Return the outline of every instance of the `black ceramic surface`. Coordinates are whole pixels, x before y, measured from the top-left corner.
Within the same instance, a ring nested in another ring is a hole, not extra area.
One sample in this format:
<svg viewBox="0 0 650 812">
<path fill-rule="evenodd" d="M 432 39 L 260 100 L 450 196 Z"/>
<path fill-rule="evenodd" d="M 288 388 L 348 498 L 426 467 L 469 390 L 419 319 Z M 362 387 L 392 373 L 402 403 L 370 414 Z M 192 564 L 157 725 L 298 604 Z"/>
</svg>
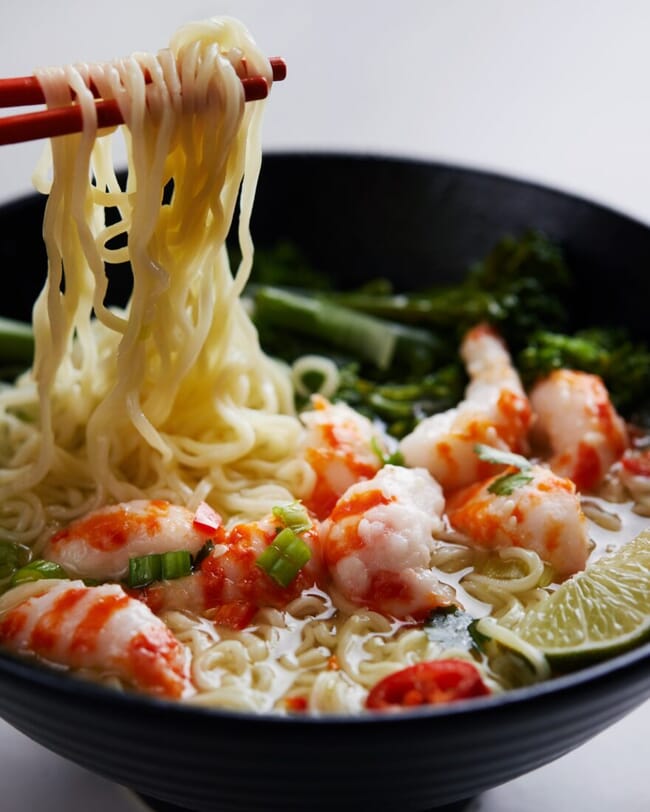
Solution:
<svg viewBox="0 0 650 812">
<path fill-rule="evenodd" d="M 427 810 L 470 797 L 561 756 L 616 721 L 650 696 L 650 644 L 602 664 L 549 682 L 503 695 L 385 717 L 284 718 L 205 710 L 117 693 L 0 654 L 0 714 L 12 725 L 55 752 L 143 794 L 193 810 Z M 536 226 L 560 242 L 581 284 L 574 305 L 575 323 L 623 323 L 650 337 L 646 295 L 650 270 L 650 228 L 605 208 L 534 184 L 462 168 L 394 158 L 302 154 L 265 157 L 252 228 L 257 245 L 271 245 L 281 238 L 292 238 L 316 266 L 351 285 L 373 275 L 390 275 L 406 288 L 458 277 L 501 236 Z M 0 314 L 27 318 L 45 272 L 40 234 L 43 200 L 30 197 L 0 208 L 0 266 L 18 289 L 0 301 Z"/>
</svg>

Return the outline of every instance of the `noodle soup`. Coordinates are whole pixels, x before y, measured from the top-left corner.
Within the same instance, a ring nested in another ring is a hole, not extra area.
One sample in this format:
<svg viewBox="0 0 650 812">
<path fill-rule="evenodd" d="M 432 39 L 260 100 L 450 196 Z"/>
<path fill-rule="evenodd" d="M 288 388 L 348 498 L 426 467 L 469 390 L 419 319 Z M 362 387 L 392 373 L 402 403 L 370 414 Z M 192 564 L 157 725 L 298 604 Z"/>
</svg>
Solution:
<svg viewBox="0 0 650 812">
<path fill-rule="evenodd" d="M 516 634 L 521 619 L 565 582 L 642 530 L 649 477 L 641 441 L 619 413 L 601 379 L 581 369 L 525 383 L 502 326 L 480 319 L 466 326 L 455 345 L 466 376 L 450 403 L 430 396 L 398 428 L 350 397 L 338 352 L 298 352 L 288 364 L 256 318 L 268 291 L 251 306 L 247 287 L 254 260 L 249 225 L 260 162 L 262 103 L 244 104 L 238 69 L 270 77 L 270 66 L 244 27 L 231 19 L 215 19 L 181 28 L 166 50 L 101 66 L 76 66 L 38 73 L 50 105 L 68 104 L 75 93 L 84 112 L 85 132 L 52 142 L 53 179 L 39 181 L 49 196 L 44 221 L 49 277 L 33 311 L 35 359 L 31 368 L 1 391 L 4 594 L 0 599 L 0 640 L 5 647 L 110 686 L 199 705 L 280 713 L 354 713 L 468 699 L 553 677 L 547 657 Z M 347 314 L 364 361 L 385 370 L 393 357 L 420 377 L 434 370 L 438 341 L 409 326 L 393 333 L 367 316 Z M 88 80 L 121 105 L 129 154 L 129 178 L 123 188 L 111 160 L 110 139 L 119 134 L 97 132 Z M 124 309 L 108 307 L 105 265 L 129 261 L 133 291 Z M 232 263 L 225 240 L 239 205 L 239 261 Z M 573 446 L 561 438 L 568 415 L 581 425 Z M 272 306 L 297 307 L 297 292 L 284 291 Z M 106 226 L 105 208 L 118 210 L 118 222 Z M 296 309 L 279 341 L 299 322 Z M 319 321 L 315 308 L 302 321 Z"/>
</svg>

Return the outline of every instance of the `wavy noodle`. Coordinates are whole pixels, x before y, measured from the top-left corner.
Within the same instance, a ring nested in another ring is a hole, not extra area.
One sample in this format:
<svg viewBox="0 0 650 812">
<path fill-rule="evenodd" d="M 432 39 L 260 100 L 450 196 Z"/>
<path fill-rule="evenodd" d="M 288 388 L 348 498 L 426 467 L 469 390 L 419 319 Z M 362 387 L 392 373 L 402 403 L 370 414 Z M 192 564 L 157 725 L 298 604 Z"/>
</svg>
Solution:
<svg viewBox="0 0 650 812">
<path fill-rule="evenodd" d="M 329 358 L 317 355 L 304 355 L 294 361 L 291 367 L 292 380 L 295 389 L 300 396 L 307 397 L 313 394 L 319 394 L 328 399 L 334 396 L 340 385 L 340 376 L 338 366 Z M 311 375 L 321 380 L 317 390 L 310 389 L 305 383 L 306 377 Z"/>
<path fill-rule="evenodd" d="M 180 640 L 190 647 L 192 654 L 192 674 L 199 693 L 186 701 L 202 705 L 254 710 L 287 712 L 297 702 L 297 707 L 308 706 L 312 713 L 320 714 L 348 712 L 361 710 L 369 689 L 380 679 L 411 664 L 444 656 L 454 656 L 471 659 L 466 649 L 443 649 L 441 645 L 429 639 L 421 627 L 387 618 L 375 612 L 357 610 L 350 614 L 335 607 L 328 595 L 314 588 L 305 592 L 282 611 L 270 608 L 259 610 L 252 626 L 242 632 L 215 627 L 203 620 L 179 612 L 167 613 L 165 620 Z"/>
</svg>

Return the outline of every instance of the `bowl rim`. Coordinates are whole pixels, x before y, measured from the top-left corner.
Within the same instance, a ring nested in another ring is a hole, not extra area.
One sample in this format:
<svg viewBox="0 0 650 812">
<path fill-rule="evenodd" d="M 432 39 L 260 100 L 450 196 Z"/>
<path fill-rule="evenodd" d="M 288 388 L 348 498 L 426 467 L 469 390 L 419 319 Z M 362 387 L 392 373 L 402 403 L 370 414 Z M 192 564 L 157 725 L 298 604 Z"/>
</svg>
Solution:
<svg viewBox="0 0 650 812">
<path fill-rule="evenodd" d="M 556 183 L 502 168 L 438 157 L 414 154 L 395 150 L 364 149 L 360 148 L 294 147 L 263 147 L 260 177 L 263 177 L 264 165 L 268 160 L 289 159 L 350 162 L 380 163 L 424 168 L 430 170 L 443 170 L 452 172 L 458 175 L 479 177 L 496 182 L 502 182 L 521 187 L 527 187 L 538 192 L 559 197 L 606 213 L 650 231 L 650 221 L 644 221 L 640 216 L 619 208 L 614 204 L 590 196 L 577 190 L 562 187 Z M 0 218 L 15 207 L 39 200 L 46 201 L 47 196 L 34 188 L 0 201 Z M 118 177 L 126 171 L 126 167 L 115 169 Z"/>
<path fill-rule="evenodd" d="M 489 711 L 506 706 L 512 706 L 553 695 L 562 695 L 635 667 L 647 667 L 648 693 L 650 697 L 650 640 L 606 659 L 554 677 L 548 680 L 490 695 L 436 706 L 423 706 L 391 712 L 370 713 L 364 710 L 350 713 L 304 714 L 287 714 L 277 711 L 254 711 L 205 706 L 189 702 L 166 700 L 135 692 L 121 691 L 70 674 L 58 667 L 0 649 L 0 680 L 9 677 L 32 683 L 39 688 L 78 700 L 82 699 L 123 708 L 138 708 L 157 712 L 161 710 L 183 719 L 217 719 L 300 727 L 315 725 L 328 726 L 382 724 L 398 724 L 415 720 L 430 720 L 461 716 L 481 710 Z M 436 158 L 430 158 L 389 151 L 371 151 L 348 149 L 325 149 L 317 148 L 270 148 L 263 151 L 261 173 L 267 159 L 388 164 L 396 166 L 421 167 L 428 171 L 442 170 L 461 176 L 472 176 L 534 190 L 597 210 L 650 232 L 650 224 L 613 206 L 544 182 L 506 171 Z M 44 204 L 48 196 L 32 190 L 0 202 L 0 226 L 4 216 L 13 210 L 42 200 Z M 6 714 L 0 709 L 0 719 Z"/>
<path fill-rule="evenodd" d="M 354 162 L 380 163 L 449 171 L 460 176 L 472 176 L 522 187 L 527 187 L 540 193 L 558 197 L 605 213 L 650 231 L 650 220 L 644 221 L 641 216 L 617 207 L 614 203 L 610 203 L 574 189 L 564 188 L 555 182 L 498 167 L 447 158 L 390 150 L 351 148 L 300 147 L 292 148 L 279 146 L 267 148 L 263 152 L 260 177 L 263 177 L 264 165 L 268 159 L 333 160 Z"/>
</svg>

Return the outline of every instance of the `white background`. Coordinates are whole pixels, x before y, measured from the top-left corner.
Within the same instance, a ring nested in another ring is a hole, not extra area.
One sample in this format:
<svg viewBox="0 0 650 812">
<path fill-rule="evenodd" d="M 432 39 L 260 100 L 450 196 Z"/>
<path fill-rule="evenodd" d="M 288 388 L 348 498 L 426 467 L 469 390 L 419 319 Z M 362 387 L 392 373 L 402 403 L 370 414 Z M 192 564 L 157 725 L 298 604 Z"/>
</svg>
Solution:
<svg viewBox="0 0 650 812">
<path fill-rule="evenodd" d="M 306 2 L 243 0 L 224 2 L 114 0 L 110 5 L 89 0 L 1 0 L 0 11 L 0 77 L 30 74 L 36 66 L 114 58 L 139 50 L 158 51 L 183 22 L 228 13 L 244 20 L 268 55 L 284 55 L 290 68 L 287 80 L 273 89 L 264 128 L 265 149 L 336 149 L 426 157 L 491 169 L 539 181 L 604 202 L 650 224 L 650 2 L 639 0 L 385 0 Z M 485 795 L 473 809 L 487 812 L 572 812 L 576 810 L 638 812 L 650 810 L 650 785 L 647 768 L 650 703 L 570 755 Z M 0 722 L 0 807 L 4 812 L 53 811 L 129 812 L 138 808 L 126 792 L 52 755 Z M 31 191 L 30 177 L 42 145 L 33 143 L 0 148 L 0 202 Z"/>
</svg>

